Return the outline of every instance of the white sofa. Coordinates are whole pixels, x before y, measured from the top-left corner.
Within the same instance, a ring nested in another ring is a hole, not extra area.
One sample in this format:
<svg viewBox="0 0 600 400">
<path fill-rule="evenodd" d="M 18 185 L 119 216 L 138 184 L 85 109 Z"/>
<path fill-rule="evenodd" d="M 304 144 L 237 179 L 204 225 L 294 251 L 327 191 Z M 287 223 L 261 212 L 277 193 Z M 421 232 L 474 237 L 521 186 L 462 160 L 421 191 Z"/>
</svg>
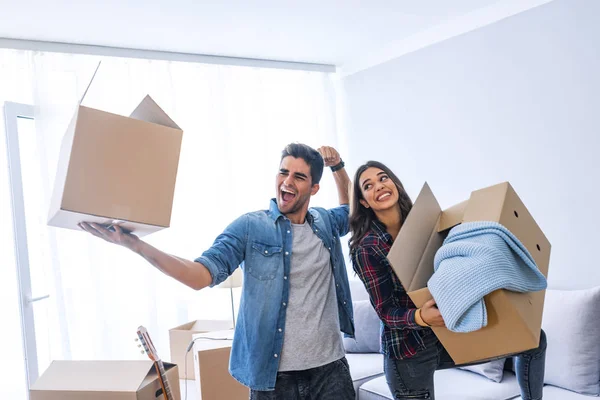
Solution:
<svg viewBox="0 0 600 400">
<path fill-rule="evenodd" d="M 548 341 L 544 395 L 544 400 L 589 400 L 600 394 L 600 287 L 586 290 L 570 291 L 548 290 L 546 294 L 543 328 L 546 333 Z M 371 307 L 372 315 L 365 319 L 364 301 L 368 301 L 368 296 L 360 280 L 350 280 L 355 312 L 355 322 L 357 330 L 357 342 L 344 338 L 348 360 L 358 400 L 390 400 L 392 397 L 383 375 L 383 356 L 375 352 L 350 352 L 365 347 L 364 341 L 368 335 L 371 343 L 375 340 L 372 335 L 379 330 L 375 312 Z M 491 380 L 478 373 L 459 369 L 436 371 L 435 376 L 436 400 L 498 400 L 521 399 L 518 385 L 514 372 L 501 368 L 497 372 L 502 378 L 499 383 Z M 580 394 L 573 390 L 588 394 Z"/>
</svg>

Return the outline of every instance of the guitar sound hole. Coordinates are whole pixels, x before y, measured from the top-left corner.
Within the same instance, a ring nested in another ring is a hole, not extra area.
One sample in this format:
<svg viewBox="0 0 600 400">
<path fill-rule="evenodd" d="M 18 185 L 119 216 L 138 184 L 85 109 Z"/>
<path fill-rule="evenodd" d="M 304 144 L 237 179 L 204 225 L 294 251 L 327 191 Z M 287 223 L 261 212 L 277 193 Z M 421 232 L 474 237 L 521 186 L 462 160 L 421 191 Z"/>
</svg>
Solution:
<svg viewBox="0 0 600 400">
<path fill-rule="evenodd" d="M 163 395 L 163 391 L 161 387 L 160 389 L 156 391 L 155 398 L 159 398 Z"/>
</svg>

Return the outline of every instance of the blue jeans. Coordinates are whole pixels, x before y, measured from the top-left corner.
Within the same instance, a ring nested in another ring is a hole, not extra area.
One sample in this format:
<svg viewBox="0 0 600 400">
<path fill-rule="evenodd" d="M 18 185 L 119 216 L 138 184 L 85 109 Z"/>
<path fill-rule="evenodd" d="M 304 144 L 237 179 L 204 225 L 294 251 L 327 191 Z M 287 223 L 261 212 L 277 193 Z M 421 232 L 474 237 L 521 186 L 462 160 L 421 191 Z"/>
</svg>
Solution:
<svg viewBox="0 0 600 400">
<path fill-rule="evenodd" d="M 320 367 L 300 371 L 278 372 L 274 391 L 261 391 L 251 390 L 250 395 L 250 400 L 355 400 L 355 392 L 352 379 L 350 375 L 348 362 L 345 357 L 338 360 Z"/>
<path fill-rule="evenodd" d="M 433 378 L 435 370 L 454 368 L 456 365 L 433 333 L 425 337 L 426 348 L 420 351 L 411 359 L 396 360 L 386 357 L 384 361 L 384 369 L 387 382 L 394 399 L 398 400 L 413 399 L 435 399 Z M 515 371 L 523 400 L 538 400 L 542 399 L 545 364 L 546 344 L 546 336 L 542 329 L 539 347 L 514 356 L 515 366 Z"/>
</svg>

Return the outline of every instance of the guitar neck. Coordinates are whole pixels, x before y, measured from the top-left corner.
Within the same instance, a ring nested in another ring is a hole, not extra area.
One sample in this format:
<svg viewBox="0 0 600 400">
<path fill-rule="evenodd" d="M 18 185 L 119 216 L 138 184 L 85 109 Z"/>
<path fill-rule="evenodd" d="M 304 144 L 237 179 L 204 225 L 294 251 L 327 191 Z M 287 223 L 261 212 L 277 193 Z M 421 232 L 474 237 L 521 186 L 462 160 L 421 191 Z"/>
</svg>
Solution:
<svg viewBox="0 0 600 400">
<path fill-rule="evenodd" d="M 169 384 L 168 380 L 166 376 L 166 372 L 164 368 L 163 361 L 159 360 L 154 363 L 158 372 L 159 380 L 160 383 L 166 400 L 174 400 Z"/>
</svg>

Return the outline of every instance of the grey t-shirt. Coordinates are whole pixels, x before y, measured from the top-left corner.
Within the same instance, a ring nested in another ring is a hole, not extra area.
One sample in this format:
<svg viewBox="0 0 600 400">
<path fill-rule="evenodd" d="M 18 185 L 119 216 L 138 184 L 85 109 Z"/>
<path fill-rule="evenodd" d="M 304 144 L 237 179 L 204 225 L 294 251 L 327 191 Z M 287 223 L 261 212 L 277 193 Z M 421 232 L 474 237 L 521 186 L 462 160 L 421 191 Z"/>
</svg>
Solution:
<svg viewBox="0 0 600 400">
<path fill-rule="evenodd" d="M 303 370 L 321 366 L 342 358 L 345 354 L 341 337 L 335 288 L 335 284 L 330 262 L 330 254 L 319 237 L 313 232 L 311 227 L 306 221 L 303 225 L 292 224 L 293 234 L 292 254 L 289 278 L 290 290 L 286 316 L 283 346 L 279 367 L 279 371 Z"/>
</svg>

